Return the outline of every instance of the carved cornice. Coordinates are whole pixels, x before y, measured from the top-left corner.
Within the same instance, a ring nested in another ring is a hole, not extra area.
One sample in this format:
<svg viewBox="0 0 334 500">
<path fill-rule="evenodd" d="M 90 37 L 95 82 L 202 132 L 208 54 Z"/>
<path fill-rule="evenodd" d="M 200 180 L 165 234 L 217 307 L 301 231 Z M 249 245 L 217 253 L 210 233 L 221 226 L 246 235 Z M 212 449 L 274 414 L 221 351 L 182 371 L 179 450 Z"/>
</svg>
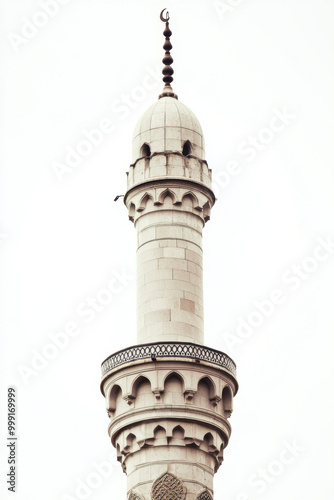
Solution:
<svg viewBox="0 0 334 500">
<path fill-rule="evenodd" d="M 112 443 L 115 447 L 116 440 L 118 435 L 123 429 L 132 428 L 144 422 L 148 425 L 152 423 L 157 424 L 162 421 L 168 419 L 177 422 L 174 424 L 185 422 L 197 423 L 199 422 L 210 430 L 214 430 L 220 434 L 222 439 L 227 442 L 231 433 L 231 426 L 227 419 L 223 416 L 212 412 L 212 410 L 186 405 L 176 405 L 172 406 L 170 404 L 166 405 L 152 406 L 132 410 L 113 418 L 108 427 L 108 432 L 111 438 Z"/>
<path fill-rule="evenodd" d="M 149 430 L 141 424 L 130 428 L 125 428 L 117 437 L 115 444 L 118 451 L 118 459 L 126 472 L 127 466 L 127 459 L 134 454 L 145 451 L 145 461 L 157 460 L 154 451 L 154 447 L 168 446 L 170 459 L 174 462 L 176 458 L 193 461 L 197 464 L 201 464 L 208 471 L 216 472 L 223 461 L 223 450 L 227 446 L 228 440 L 225 435 L 224 438 L 219 434 L 201 423 L 195 429 L 192 423 L 188 422 L 174 423 L 165 420 L 161 422 L 155 422 L 154 429 Z M 205 458 L 203 461 L 203 455 L 210 455 L 210 464 Z M 187 451 L 190 447 L 193 451 L 192 455 Z M 150 449 L 153 453 L 149 454 Z"/>
<path fill-rule="evenodd" d="M 169 187 L 173 190 L 173 187 L 179 188 L 183 188 L 189 190 L 195 190 L 200 192 L 204 195 L 207 196 L 210 201 L 212 207 L 214 204 L 216 199 L 214 194 L 212 190 L 205 184 L 199 181 L 193 179 L 181 177 L 166 177 L 159 179 L 145 180 L 134 185 L 128 190 L 124 196 L 124 203 L 126 206 L 128 201 L 135 191 L 142 190 L 144 191 L 153 188 L 160 189 L 164 188 Z"/>
</svg>

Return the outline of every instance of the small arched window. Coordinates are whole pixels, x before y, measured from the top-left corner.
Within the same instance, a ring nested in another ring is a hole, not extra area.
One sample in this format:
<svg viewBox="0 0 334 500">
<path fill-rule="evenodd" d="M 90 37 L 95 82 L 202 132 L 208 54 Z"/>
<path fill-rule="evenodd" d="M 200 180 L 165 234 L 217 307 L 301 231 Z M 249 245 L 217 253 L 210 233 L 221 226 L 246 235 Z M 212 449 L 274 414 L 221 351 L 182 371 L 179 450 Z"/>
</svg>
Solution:
<svg viewBox="0 0 334 500">
<path fill-rule="evenodd" d="M 141 148 L 141 156 L 143 157 L 147 157 L 151 156 L 151 152 L 150 147 L 147 143 L 144 143 Z"/>
<path fill-rule="evenodd" d="M 188 140 L 184 143 L 182 153 L 184 156 L 188 156 L 191 152 L 191 144 L 189 140 Z"/>
</svg>

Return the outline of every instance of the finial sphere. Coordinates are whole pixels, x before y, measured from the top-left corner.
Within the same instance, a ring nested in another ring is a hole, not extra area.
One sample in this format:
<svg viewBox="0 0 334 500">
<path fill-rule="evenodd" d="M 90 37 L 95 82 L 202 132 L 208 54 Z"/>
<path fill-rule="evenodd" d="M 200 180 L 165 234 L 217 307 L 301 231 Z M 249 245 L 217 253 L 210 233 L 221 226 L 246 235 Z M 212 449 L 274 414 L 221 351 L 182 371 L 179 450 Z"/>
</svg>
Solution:
<svg viewBox="0 0 334 500">
<path fill-rule="evenodd" d="M 170 18 L 169 12 L 167 10 L 166 15 L 166 16 L 165 18 L 163 14 L 166 9 L 166 8 L 162 10 L 160 14 L 160 19 L 164 22 L 168 22 Z"/>
</svg>

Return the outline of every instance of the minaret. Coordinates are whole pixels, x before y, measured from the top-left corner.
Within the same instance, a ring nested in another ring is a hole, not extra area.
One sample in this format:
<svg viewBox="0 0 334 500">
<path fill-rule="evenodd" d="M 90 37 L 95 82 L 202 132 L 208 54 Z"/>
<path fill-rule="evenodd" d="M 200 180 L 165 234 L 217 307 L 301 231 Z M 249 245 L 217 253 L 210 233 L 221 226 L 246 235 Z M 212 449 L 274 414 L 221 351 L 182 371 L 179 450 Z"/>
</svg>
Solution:
<svg viewBox="0 0 334 500">
<path fill-rule="evenodd" d="M 127 190 L 123 200 L 137 232 L 137 314 L 138 328 L 137 345 L 110 355 L 102 364 L 101 390 L 106 399 L 107 412 L 110 418 L 109 434 L 128 481 L 128 500 L 209 500 L 213 498 L 213 477 L 223 461 L 223 450 L 227 446 L 231 431 L 228 419 L 232 412 L 232 399 L 237 390 L 235 363 L 224 353 L 204 346 L 203 316 L 202 249 L 202 230 L 210 215 L 215 198 L 211 188 L 211 172 L 205 159 L 204 140 L 201 126 L 192 111 L 179 101 L 171 86 L 173 78 L 169 21 L 169 14 L 159 16 L 166 24 L 165 31 L 163 80 L 165 85 L 159 99 L 143 115 L 136 126 L 133 139 L 133 162 L 127 175 Z"/>
</svg>

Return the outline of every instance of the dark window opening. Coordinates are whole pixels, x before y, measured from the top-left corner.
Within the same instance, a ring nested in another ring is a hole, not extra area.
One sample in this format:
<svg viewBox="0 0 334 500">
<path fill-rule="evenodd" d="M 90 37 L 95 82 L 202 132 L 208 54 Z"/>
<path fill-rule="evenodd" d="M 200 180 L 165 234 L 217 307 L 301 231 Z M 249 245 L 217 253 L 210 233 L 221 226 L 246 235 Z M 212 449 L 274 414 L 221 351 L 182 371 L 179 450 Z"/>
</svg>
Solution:
<svg viewBox="0 0 334 500">
<path fill-rule="evenodd" d="M 188 140 L 184 143 L 183 148 L 182 154 L 185 156 L 189 155 L 191 152 L 191 145 L 190 140 L 189 142 Z"/>
<path fill-rule="evenodd" d="M 150 147 L 147 143 L 144 143 L 141 149 L 141 156 L 143 157 L 147 157 L 151 156 L 151 152 Z"/>
</svg>

